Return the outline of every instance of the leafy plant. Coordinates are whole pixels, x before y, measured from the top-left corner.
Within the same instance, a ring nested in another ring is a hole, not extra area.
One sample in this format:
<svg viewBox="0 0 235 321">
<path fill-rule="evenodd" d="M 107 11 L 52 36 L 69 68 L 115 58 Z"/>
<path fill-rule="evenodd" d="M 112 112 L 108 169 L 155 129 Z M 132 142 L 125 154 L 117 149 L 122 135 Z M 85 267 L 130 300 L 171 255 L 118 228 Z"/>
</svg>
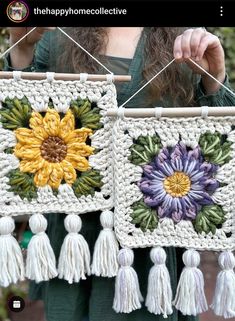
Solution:
<svg viewBox="0 0 235 321">
<path fill-rule="evenodd" d="M 231 148 L 232 142 L 230 142 L 225 140 L 224 142 L 223 136 L 219 133 L 217 132 L 213 133 L 207 132 L 205 134 L 200 135 L 199 145 L 206 160 L 214 164 L 218 165 L 222 165 L 229 161 L 231 158 Z"/>
<path fill-rule="evenodd" d="M 132 223 L 137 225 L 137 227 L 140 227 L 142 231 L 144 231 L 148 230 L 152 231 L 157 228 L 158 222 L 158 218 L 156 214 L 156 210 L 152 208 L 145 204 L 143 200 L 134 203 L 131 207 L 133 211 L 130 216 L 132 217 Z"/>
<path fill-rule="evenodd" d="M 3 128 L 8 129 L 14 130 L 18 128 L 27 127 L 28 129 L 29 125 L 29 120 L 31 116 L 32 110 L 27 98 L 23 97 L 22 99 L 13 98 L 15 99 L 6 98 L 0 111 L 1 121 Z"/>
<path fill-rule="evenodd" d="M 102 177 L 98 170 L 91 169 L 91 170 L 84 172 L 78 173 L 80 174 L 76 180 L 73 184 L 72 187 L 76 196 L 79 197 L 83 195 L 87 196 L 88 195 L 94 195 L 96 189 L 100 189 L 103 186 Z"/>
<path fill-rule="evenodd" d="M 150 163 L 152 160 L 158 153 L 162 146 L 160 139 L 158 135 L 151 136 L 147 135 L 149 136 L 139 136 L 139 137 L 131 147 L 130 150 L 131 150 L 131 154 L 129 157 L 129 159 L 133 164 L 138 165 L 144 165 Z"/>
<path fill-rule="evenodd" d="M 18 168 L 9 172 L 8 175 L 10 188 L 9 191 L 13 192 L 18 195 L 23 199 L 25 198 L 30 201 L 35 198 L 37 197 L 37 189 L 34 183 L 34 177 L 32 174 L 28 173 L 21 172 Z"/>
<path fill-rule="evenodd" d="M 195 220 L 194 222 L 194 226 L 195 230 L 199 233 L 205 232 L 207 235 L 210 231 L 214 234 L 215 234 L 217 227 L 222 224 L 226 221 L 224 212 L 221 206 L 217 205 L 213 204 L 215 205 L 211 205 L 203 206 L 202 208 L 197 215 Z"/>
<path fill-rule="evenodd" d="M 99 108 L 95 107 L 92 107 L 92 106 L 91 102 L 87 99 L 84 100 L 79 98 L 77 100 L 73 100 L 71 103 L 71 109 L 74 115 L 76 120 L 78 123 L 78 127 L 85 127 L 94 130 L 100 129 L 103 126 L 100 121 L 101 117 Z"/>
</svg>

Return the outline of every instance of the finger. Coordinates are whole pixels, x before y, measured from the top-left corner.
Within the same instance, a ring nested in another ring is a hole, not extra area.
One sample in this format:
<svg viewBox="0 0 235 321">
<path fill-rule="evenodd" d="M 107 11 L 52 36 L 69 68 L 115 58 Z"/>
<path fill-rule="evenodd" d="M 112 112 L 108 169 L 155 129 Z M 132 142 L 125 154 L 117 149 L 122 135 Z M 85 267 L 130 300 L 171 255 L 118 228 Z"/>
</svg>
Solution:
<svg viewBox="0 0 235 321">
<path fill-rule="evenodd" d="M 197 53 L 198 49 L 202 38 L 204 37 L 206 33 L 205 29 L 201 28 L 197 28 L 195 29 L 194 29 L 191 35 L 190 44 L 191 53 L 191 57 L 195 59 L 196 61 Z"/>
<path fill-rule="evenodd" d="M 173 51 L 174 57 L 177 61 L 180 61 L 182 58 L 181 42 L 182 35 L 179 36 L 175 39 Z"/>
<path fill-rule="evenodd" d="M 193 29 L 187 29 L 183 34 L 181 40 L 181 45 L 182 55 L 184 59 L 189 59 L 187 58 L 191 57 L 191 45 L 190 47 L 191 38 L 193 31 Z"/>
<path fill-rule="evenodd" d="M 197 55 L 196 60 L 198 61 L 202 59 L 204 55 L 204 54 L 208 47 L 213 48 L 211 47 L 216 47 L 220 45 L 220 41 L 218 37 L 209 33 L 207 33 L 201 40 L 197 51 Z"/>
</svg>

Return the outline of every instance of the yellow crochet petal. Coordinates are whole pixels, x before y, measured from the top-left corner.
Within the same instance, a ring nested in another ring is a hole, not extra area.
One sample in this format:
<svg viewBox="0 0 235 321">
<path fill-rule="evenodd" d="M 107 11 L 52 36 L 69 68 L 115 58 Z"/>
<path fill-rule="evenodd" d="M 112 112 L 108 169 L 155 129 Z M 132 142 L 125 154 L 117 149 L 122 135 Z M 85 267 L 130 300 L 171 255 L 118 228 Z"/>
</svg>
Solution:
<svg viewBox="0 0 235 321">
<path fill-rule="evenodd" d="M 92 130 L 87 128 L 80 128 L 82 129 L 77 129 L 69 133 L 63 138 L 66 143 L 70 143 L 74 142 L 83 143 L 85 142 L 88 136 L 92 134 Z"/>
<path fill-rule="evenodd" d="M 43 119 L 43 126 L 45 130 L 49 136 L 58 136 L 60 128 L 60 117 L 58 113 L 58 112 L 53 109 L 48 109 L 48 110 L 44 118 Z"/>
<path fill-rule="evenodd" d="M 90 146 L 85 144 L 86 143 L 68 143 L 67 146 L 67 153 L 70 154 L 77 154 L 84 157 L 90 156 L 94 151 L 94 148 Z"/>
<path fill-rule="evenodd" d="M 45 160 L 41 157 L 37 157 L 39 158 L 33 161 L 31 160 L 22 160 L 20 163 L 20 171 L 25 172 L 34 173 L 36 172 L 44 166 Z"/>
<path fill-rule="evenodd" d="M 66 114 L 62 120 L 61 119 L 60 126 L 60 132 L 59 136 L 62 138 L 66 137 L 70 132 L 74 131 L 75 125 L 75 119 L 73 114 L 69 109 Z"/>
<path fill-rule="evenodd" d="M 52 164 L 46 161 L 45 160 L 44 166 L 36 172 L 35 176 L 34 177 L 34 182 L 37 187 L 42 187 L 46 185 L 47 185 L 49 178 L 53 168 L 52 169 Z"/>
<path fill-rule="evenodd" d="M 19 128 L 14 131 L 17 141 L 22 144 L 29 144 L 38 145 L 38 147 L 41 143 L 41 140 L 35 137 L 34 133 L 31 129 L 25 128 Z"/>
<path fill-rule="evenodd" d="M 35 138 L 36 137 L 41 140 L 43 140 L 47 138 L 48 137 L 48 133 L 45 130 L 43 126 L 43 118 L 40 113 L 36 112 L 33 112 L 31 117 L 29 123 L 30 128 L 32 128 Z"/>
<path fill-rule="evenodd" d="M 14 151 L 14 153 L 16 157 L 23 159 L 31 160 L 35 160 L 38 159 L 39 156 L 40 158 L 41 152 L 39 147 L 33 147 L 29 145 L 22 145 L 19 143 L 15 146 Z"/>
<path fill-rule="evenodd" d="M 43 116 L 39 113 L 34 111 L 33 113 L 32 111 L 31 117 L 29 123 L 30 128 L 34 129 L 33 130 L 38 127 L 40 126 L 41 128 L 43 125 Z"/>
<path fill-rule="evenodd" d="M 79 171 L 84 172 L 90 169 L 89 163 L 87 159 L 84 157 L 74 154 L 67 154 L 66 158 L 64 159 L 67 161 L 71 164 L 72 164 L 73 167 Z"/>
<path fill-rule="evenodd" d="M 60 163 L 63 169 L 64 174 L 64 178 L 67 184 L 73 184 L 76 179 L 76 172 L 74 168 L 71 163 L 66 160 L 64 160 Z"/>
<path fill-rule="evenodd" d="M 52 170 L 48 181 L 48 185 L 49 185 L 54 189 L 58 189 L 58 188 L 60 185 L 64 175 L 64 172 L 62 167 L 60 163 L 53 163 L 52 166 Z"/>
</svg>

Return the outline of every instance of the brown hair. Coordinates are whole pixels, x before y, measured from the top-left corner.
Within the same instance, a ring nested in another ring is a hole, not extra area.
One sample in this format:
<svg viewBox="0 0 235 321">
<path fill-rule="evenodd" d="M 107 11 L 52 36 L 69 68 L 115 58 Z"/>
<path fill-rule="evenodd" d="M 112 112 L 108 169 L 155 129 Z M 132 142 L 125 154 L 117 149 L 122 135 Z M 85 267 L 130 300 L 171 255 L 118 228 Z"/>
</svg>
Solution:
<svg viewBox="0 0 235 321">
<path fill-rule="evenodd" d="M 144 49 L 144 67 L 142 73 L 144 81 L 148 80 L 153 77 L 156 73 L 172 60 L 173 56 L 173 46 L 175 38 L 183 32 L 187 28 L 157 27 L 144 28 L 146 35 Z M 155 101 L 161 99 L 167 93 L 168 97 L 171 97 L 171 103 L 176 106 L 179 105 L 189 106 L 194 104 L 193 98 L 194 92 L 192 77 L 192 73 L 186 71 L 182 64 L 173 63 L 150 84 L 150 100 Z M 70 40 L 63 36 L 59 41 L 61 48 L 66 48 L 61 55 L 59 59 L 59 66 L 63 62 L 69 72 L 82 72 L 95 73 L 98 69 L 98 64 L 75 44 Z M 105 50 L 107 43 L 107 28 L 101 27 L 80 27 L 76 28 L 66 28 L 66 32 L 89 52 L 99 60 L 99 56 L 105 54 Z"/>
</svg>

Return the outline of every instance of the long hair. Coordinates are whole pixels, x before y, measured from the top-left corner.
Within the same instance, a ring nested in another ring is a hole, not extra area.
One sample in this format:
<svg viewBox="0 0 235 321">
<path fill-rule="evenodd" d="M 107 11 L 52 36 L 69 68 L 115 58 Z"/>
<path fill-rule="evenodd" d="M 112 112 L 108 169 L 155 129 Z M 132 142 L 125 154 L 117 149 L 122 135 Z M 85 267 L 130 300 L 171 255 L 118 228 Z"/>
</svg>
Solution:
<svg viewBox="0 0 235 321">
<path fill-rule="evenodd" d="M 173 47 L 175 38 L 183 32 L 186 28 L 165 27 L 150 27 L 144 29 L 145 34 L 144 53 L 144 64 L 142 74 L 144 82 L 151 78 L 169 62 L 173 59 Z M 162 100 L 166 94 L 171 98 L 172 103 L 176 106 L 178 105 L 187 106 L 193 105 L 194 90 L 193 85 L 192 73 L 186 71 L 182 64 L 173 63 L 149 85 L 150 93 L 150 101 Z M 88 55 L 70 40 L 63 36 L 59 40 L 60 47 L 63 51 L 58 60 L 58 66 L 65 65 L 68 72 L 74 72 L 78 73 L 82 72 L 93 73 L 97 72 L 99 65 Z M 89 52 L 98 59 L 105 54 L 106 45 L 108 41 L 107 28 L 103 27 L 80 27 L 76 28 L 66 28 L 66 32 Z"/>
</svg>

